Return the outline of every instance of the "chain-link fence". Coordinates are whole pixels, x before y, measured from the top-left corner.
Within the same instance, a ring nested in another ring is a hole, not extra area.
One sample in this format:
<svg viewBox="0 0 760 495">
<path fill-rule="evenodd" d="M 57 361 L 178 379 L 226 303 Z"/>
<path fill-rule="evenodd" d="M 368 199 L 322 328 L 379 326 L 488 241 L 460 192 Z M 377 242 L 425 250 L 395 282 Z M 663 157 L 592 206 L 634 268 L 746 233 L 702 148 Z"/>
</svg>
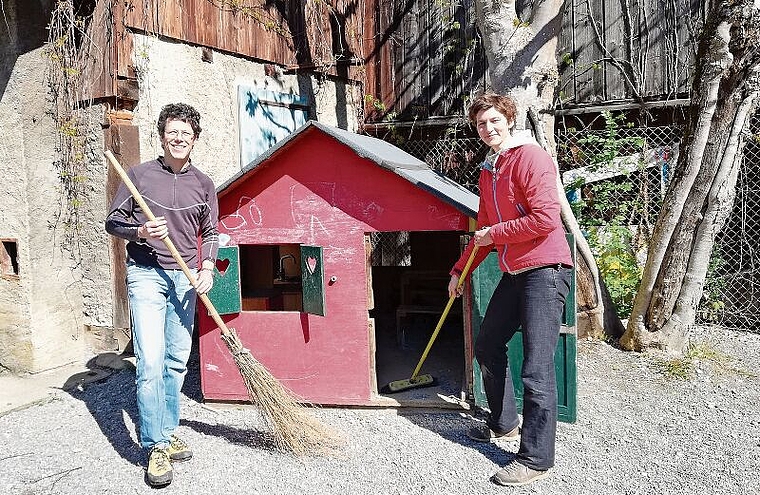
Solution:
<svg viewBox="0 0 760 495">
<path fill-rule="evenodd" d="M 468 137 L 470 138 L 452 138 L 437 140 L 408 140 L 398 146 L 417 158 L 426 162 L 430 167 L 457 182 L 474 193 L 478 195 L 478 181 L 480 170 L 480 165 L 485 159 L 488 149 L 479 138 Z"/>
<path fill-rule="evenodd" d="M 582 227 L 602 226 L 614 218 L 632 227 L 632 245 L 640 266 L 644 261 L 646 241 L 658 214 L 669 171 L 676 163 L 681 130 L 676 126 L 641 126 L 629 127 L 621 125 L 611 132 L 609 127 L 602 129 L 559 129 L 556 135 L 560 168 L 569 198 L 577 207 L 576 214 Z M 753 138 L 747 144 L 738 182 L 735 206 L 727 225 L 717 238 L 697 320 L 701 323 L 712 323 L 745 330 L 760 331 L 760 251 L 754 241 L 760 237 L 760 167 L 760 140 Z M 434 140 L 410 140 L 400 146 L 438 171 L 458 182 L 477 194 L 479 167 L 488 150 L 477 137 Z M 753 136 L 760 136 L 760 112 L 751 119 L 750 131 Z"/>
<path fill-rule="evenodd" d="M 760 236 L 760 153 L 760 111 L 751 118 L 749 129 L 751 136 L 746 145 L 737 183 L 736 197 L 732 213 L 726 225 L 717 238 L 710 262 L 710 269 L 705 287 L 705 300 L 700 309 L 699 317 L 701 321 L 718 324 L 728 327 L 760 332 L 760 246 L 756 243 Z"/>
</svg>

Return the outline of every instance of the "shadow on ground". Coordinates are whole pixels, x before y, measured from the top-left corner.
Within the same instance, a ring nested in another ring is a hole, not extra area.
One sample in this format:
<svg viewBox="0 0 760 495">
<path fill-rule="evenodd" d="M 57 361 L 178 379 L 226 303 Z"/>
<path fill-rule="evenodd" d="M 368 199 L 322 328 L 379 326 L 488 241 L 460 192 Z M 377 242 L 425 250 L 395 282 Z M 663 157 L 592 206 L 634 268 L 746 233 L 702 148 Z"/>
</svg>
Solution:
<svg viewBox="0 0 760 495">
<path fill-rule="evenodd" d="M 399 408 L 397 414 L 412 423 L 435 433 L 447 440 L 473 449 L 479 452 L 486 458 L 497 465 L 502 466 L 512 461 L 519 446 L 517 442 L 508 442 L 486 443 L 474 441 L 468 437 L 467 432 L 470 428 L 480 424 L 476 418 L 483 413 L 476 413 L 474 418 L 470 412 L 464 413 L 445 410 L 425 409 L 416 408 L 412 409 Z"/>
<path fill-rule="evenodd" d="M 104 359 L 100 355 L 87 363 L 88 370 L 71 376 L 61 388 L 73 397 L 84 402 L 102 432 L 114 449 L 122 458 L 135 465 L 140 465 L 144 457 L 141 449 L 134 439 L 127 425 L 128 420 L 133 425 L 137 424 L 137 412 L 134 370 L 127 365 L 119 370 L 101 367 L 97 361 Z M 119 355 L 108 353 L 112 359 L 117 360 Z"/>
<path fill-rule="evenodd" d="M 127 346 L 127 350 L 122 353 L 110 352 L 102 353 L 86 362 L 87 371 L 77 373 L 68 378 L 61 388 L 75 398 L 84 402 L 104 435 L 117 453 L 127 461 L 135 465 L 143 465 L 145 457 L 137 439 L 138 412 L 136 400 L 135 369 L 135 357 L 130 353 L 131 346 Z M 193 338 L 193 346 L 188 363 L 188 370 L 181 392 L 192 401 L 203 402 L 200 387 L 199 356 L 198 351 L 197 338 Z"/>
<path fill-rule="evenodd" d="M 233 444 L 239 445 L 259 450 L 264 450 L 271 451 L 278 450 L 273 437 L 270 433 L 255 430 L 239 428 L 216 424 L 211 424 L 193 420 L 181 419 L 180 425 L 186 426 L 201 434 L 209 436 L 223 438 Z"/>
</svg>

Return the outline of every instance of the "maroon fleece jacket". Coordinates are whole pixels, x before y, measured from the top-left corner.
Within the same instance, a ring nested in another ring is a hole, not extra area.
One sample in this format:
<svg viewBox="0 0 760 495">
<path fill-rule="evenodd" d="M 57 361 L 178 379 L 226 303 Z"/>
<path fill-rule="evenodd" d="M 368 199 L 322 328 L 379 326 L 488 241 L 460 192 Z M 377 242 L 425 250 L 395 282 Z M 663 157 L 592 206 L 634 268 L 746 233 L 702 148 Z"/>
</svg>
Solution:
<svg viewBox="0 0 760 495">
<path fill-rule="evenodd" d="M 212 181 L 191 163 L 176 175 L 172 169 L 163 163 L 163 156 L 129 169 L 127 173 L 156 217 L 164 216 L 167 222 L 168 234 L 183 260 L 190 268 L 199 267 L 202 261 L 208 259 L 215 262 L 218 250 L 218 205 L 215 187 Z M 114 197 L 105 224 L 106 231 L 110 234 L 128 240 L 127 247 L 128 259 L 140 265 L 172 269 L 180 269 L 162 240 L 138 238 L 137 229 L 149 219 L 134 200 L 126 186 L 122 184 Z M 199 257 L 199 237 L 201 241 Z"/>
</svg>

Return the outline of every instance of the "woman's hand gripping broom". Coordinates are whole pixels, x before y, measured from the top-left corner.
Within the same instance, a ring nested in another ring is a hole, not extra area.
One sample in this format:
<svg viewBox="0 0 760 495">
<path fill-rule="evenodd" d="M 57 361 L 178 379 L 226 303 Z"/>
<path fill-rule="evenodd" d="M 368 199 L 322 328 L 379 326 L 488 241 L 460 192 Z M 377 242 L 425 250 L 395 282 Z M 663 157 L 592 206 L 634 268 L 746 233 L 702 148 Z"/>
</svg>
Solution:
<svg viewBox="0 0 760 495">
<path fill-rule="evenodd" d="M 333 452 L 343 442 L 338 434 L 323 425 L 310 415 L 291 393 L 282 386 L 263 365 L 252 356 L 249 350 L 245 348 L 233 329 L 228 328 L 206 294 L 198 294 L 210 315 L 221 331 L 221 336 L 231 353 L 247 389 L 251 402 L 259 407 L 265 422 L 272 430 L 275 442 L 278 447 L 298 455 Z M 105 155 L 149 220 L 156 220 L 154 215 L 129 177 L 111 152 L 107 150 Z M 193 286 L 197 284 L 196 278 L 182 259 L 170 238 L 166 236 L 162 240 Z"/>
</svg>

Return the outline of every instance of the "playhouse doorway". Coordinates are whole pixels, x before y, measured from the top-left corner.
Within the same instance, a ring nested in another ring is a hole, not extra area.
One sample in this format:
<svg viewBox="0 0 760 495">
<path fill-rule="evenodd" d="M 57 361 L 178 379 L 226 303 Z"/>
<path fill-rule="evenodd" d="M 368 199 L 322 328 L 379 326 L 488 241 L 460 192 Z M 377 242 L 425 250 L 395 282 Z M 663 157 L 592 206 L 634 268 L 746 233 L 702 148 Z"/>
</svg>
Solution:
<svg viewBox="0 0 760 495">
<path fill-rule="evenodd" d="M 450 278 L 449 270 L 460 254 L 460 232 L 389 232 L 373 233 L 368 236 L 368 263 L 371 267 L 371 301 L 369 315 L 374 323 L 375 351 L 375 368 L 378 391 L 390 381 L 410 378 L 424 351 L 448 301 L 447 285 Z M 402 405 L 430 407 L 460 407 L 466 385 L 465 372 L 465 354 L 462 298 L 457 298 L 454 303 L 419 373 L 429 373 L 438 381 L 435 387 L 419 388 L 391 394 L 378 393 L 380 401 Z"/>
</svg>

